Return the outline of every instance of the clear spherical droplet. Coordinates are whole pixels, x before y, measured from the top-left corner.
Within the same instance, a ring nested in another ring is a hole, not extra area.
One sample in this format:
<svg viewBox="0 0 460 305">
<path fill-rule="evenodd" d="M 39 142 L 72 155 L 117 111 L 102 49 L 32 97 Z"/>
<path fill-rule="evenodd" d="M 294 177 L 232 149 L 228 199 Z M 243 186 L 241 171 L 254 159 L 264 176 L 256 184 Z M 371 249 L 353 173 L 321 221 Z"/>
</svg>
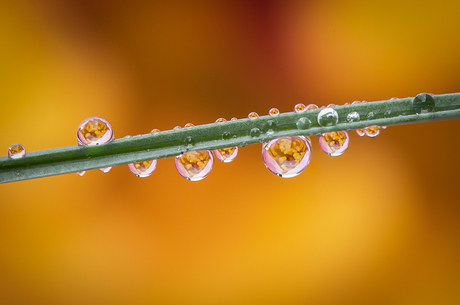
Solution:
<svg viewBox="0 0 460 305">
<path fill-rule="evenodd" d="M 379 135 L 380 131 L 380 127 L 376 125 L 372 125 L 372 126 L 365 127 L 363 131 L 366 136 L 373 138 Z"/>
<path fill-rule="evenodd" d="M 328 104 L 327 107 L 330 108 L 337 106 L 336 105 L 332 103 L 330 104 Z"/>
<path fill-rule="evenodd" d="M 338 156 L 343 154 L 348 147 L 349 140 L 348 133 L 344 131 L 335 131 L 329 132 L 324 134 L 320 137 L 319 142 L 321 149 L 329 155 L 334 156 Z"/>
<path fill-rule="evenodd" d="M 194 127 L 194 124 L 190 123 L 186 123 L 188 124 L 185 124 L 184 128 L 189 128 Z"/>
<path fill-rule="evenodd" d="M 234 160 L 236 157 L 238 153 L 238 147 L 234 146 L 234 147 L 223 148 L 214 150 L 213 152 L 216 158 L 220 161 L 225 162 L 223 163 L 228 163 Z"/>
<path fill-rule="evenodd" d="M 158 129 L 154 129 L 149 133 L 157 133 L 161 131 Z"/>
<path fill-rule="evenodd" d="M 350 113 L 347 116 L 347 122 L 351 123 L 354 122 L 358 122 L 360 120 L 360 116 L 358 112 L 355 111 Z"/>
<path fill-rule="evenodd" d="M 185 145 L 190 148 L 191 147 L 195 145 L 195 141 L 191 136 L 187 136 L 185 140 L 184 141 Z"/>
<path fill-rule="evenodd" d="M 195 151 L 187 152 L 175 158 L 175 165 L 177 170 L 180 175 L 188 180 L 193 181 L 198 181 L 203 179 L 209 174 L 212 169 L 213 165 L 213 157 L 212 153 L 208 150 L 202 150 L 200 151 Z"/>
<path fill-rule="evenodd" d="M 87 171 L 79 171 L 75 173 L 79 176 L 83 176 L 86 172 Z"/>
<path fill-rule="evenodd" d="M 296 123 L 296 125 L 297 129 L 302 130 L 307 129 L 311 127 L 311 122 L 308 118 L 302 117 L 301 119 L 300 117 Z"/>
<path fill-rule="evenodd" d="M 260 117 L 259 116 L 256 112 L 252 112 L 248 114 L 248 118 L 253 119 Z"/>
<path fill-rule="evenodd" d="M 273 134 L 276 129 L 277 125 L 275 121 L 273 120 L 269 120 L 265 122 L 264 122 L 262 126 L 262 131 L 267 133 L 268 134 Z"/>
<path fill-rule="evenodd" d="M 359 101 L 353 101 L 351 104 L 353 105 L 362 103 Z"/>
<path fill-rule="evenodd" d="M 156 168 L 157 164 L 157 160 L 146 160 L 148 161 L 144 161 L 136 162 L 128 164 L 128 167 L 131 172 L 135 175 L 142 178 L 150 176 L 154 171 Z"/>
<path fill-rule="evenodd" d="M 360 128 L 355 130 L 358 135 L 362 137 L 363 136 L 365 135 L 364 130 L 363 128 Z"/>
<path fill-rule="evenodd" d="M 324 108 L 318 113 L 317 120 L 320 125 L 324 127 L 327 126 L 333 126 L 337 124 L 339 118 L 338 114 L 334 109 L 330 108 Z"/>
<path fill-rule="evenodd" d="M 296 113 L 300 113 L 306 111 L 306 106 L 302 103 L 298 103 L 300 104 L 296 104 L 294 108 L 294 110 Z"/>
<path fill-rule="evenodd" d="M 273 117 L 274 116 L 278 116 L 280 113 L 280 111 L 276 108 L 271 108 L 269 111 L 269 115 Z"/>
<path fill-rule="evenodd" d="M 414 111 L 419 114 L 422 113 L 426 113 L 431 112 L 434 110 L 435 106 L 435 101 L 432 95 L 431 94 L 423 93 L 419 93 L 412 101 L 412 106 Z"/>
<path fill-rule="evenodd" d="M 306 110 L 310 111 L 311 110 L 315 110 L 319 108 L 316 104 L 310 104 L 306 106 Z"/>
<path fill-rule="evenodd" d="M 107 120 L 97 117 L 91 117 L 86 119 L 78 126 L 77 133 L 77 140 L 79 145 L 97 145 L 106 143 L 114 139 L 114 134 L 111 126 Z"/>
<path fill-rule="evenodd" d="M 254 129 L 253 127 L 250 131 L 250 135 L 253 137 L 259 137 L 261 133 L 260 129 L 256 127 Z"/>
<path fill-rule="evenodd" d="M 224 140 L 230 140 L 232 136 L 231 133 L 226 131 L 226 132 L 223 133 L 222 138 Z"/>
<path fill-rule="evenodd" d="M 232 121 L 236 121 L 238 119 L 235 117 L 233 117 L 229 120 Z"/>
<path fill-rule="evenodd" d="M 270 171 L 278 176 L 285 178 L 288 178 L 296 176 L 302 172 L 309 164 L 311 157 L 311 147 L 305 137 L 301 136 L 290 136 L 271 140 L 263 144 L 262 153 L 265 165 Z"/>
<path fill-rule="evenodd" d="M 22 145 L 17 143 L 12 145 L 8 148 L 8 157 L 12 158 L 13 159 L 18 159 L 24 157 L 26 153 L 25 147 Z"/>
<path fill-rule="evenodd" d="M 226 121 L 226 119 L 224 118 L 219 118 L 214 122 L 219 123 L 227 122 Z"/>
<path fill-rule="evenodd" d="M 181 129 L 181 126 L 176 126 L 172 129 L 174 130 L 178 130 Z"/>
<path fill-rule="evenodd" d="M 113 167 L 102 167 L 104 168 L 99 168 L 100 171 L 104 173 L 108 173 L 112 168 Z"/>
</svg>

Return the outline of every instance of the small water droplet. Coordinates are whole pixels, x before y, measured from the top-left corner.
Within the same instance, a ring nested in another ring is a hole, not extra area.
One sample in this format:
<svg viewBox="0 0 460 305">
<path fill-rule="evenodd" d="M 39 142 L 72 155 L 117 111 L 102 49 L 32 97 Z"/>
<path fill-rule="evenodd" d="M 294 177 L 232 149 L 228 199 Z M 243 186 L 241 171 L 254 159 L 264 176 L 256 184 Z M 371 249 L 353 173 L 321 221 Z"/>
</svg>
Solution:
<svg viewBox="0 0 460 305">
<path fill-rule="evenodd" d="M 316 104 L 310 104 L 306 106 L 306 110 L 310 111 L 311 110 L 315 110 L 319 108 Z"/>
<path fill-rule="evenodd" d="M 259 116 L 256 112 L 252 112 L 248 114 L 248 118 L 253 119 L 260 117 Z"/>
<path fill-rule="evenodd" d="M 188 136 L 184 141 L 185 145 L 190 148 L 191 147 L 195 145 L 195 140 L 190 136 Z"/>
<path fill-rule="evenodd" d="M 355 130 L 358 135 L 362 137 L 363 136 L 365 135 L 364 130 L 363 128 L 360 128 Z"/>
<path fill-rule="evenodd" d="M 276 121 L 272 120 L 269 120 L 264 123 L 263 123 L 262 127 L 262 131 L 267 133 L 268 134 L 273 134 L 276 129 Z"/>
<path fill-rule="evenodd" d="M 324 108 L 318 113 L 317 120 L 320 125 L 324 127 L 327 126 L 333 126 L 337 124 L 339 118 L 338 114 L 334 109 L 330 108 Z"/>
<path fill-rule="evenodd" d="M 250 131 L 250 135 L 253 137 L 259 137 L 261 133 L 260 129 L 256 127 L 254 129 L 253 127 Z"/>
<path fill-rule="evenodd" d="M 75 173 L 79 176 L 83 176 L 86 172 L 87 171 L 79 171 Z"/>
<path fill-rule="evenodd" d="M 209 174 L 212 169 L 214 160 L 212 153 L 208 150 L 202 150 L 196 151 L 187 152 L 175 158 L 175 165 L 178 172 L 181 176 L 188 180 L 193 181 L 198 181 L 203 179 Z"/>
<path fill-rule="evenodd" d="M 328 104 L 327 107 L 330 108 L 334 107 L 337 105 L 330 103 L 332 104 Z"/>
<path fill-rule="evenodd" d="M 242 142 L 239 146 L 242 148 L 243 148 L 248 144 L 246 142 Z"/>
<path fill-rule="evenodd" d="M 91 117 L 86 119 L 78 126 L 77 133 L 77 140 L 79 145 L 95 145 L 104 144 L 114 139 L 114 134 L 111 126 L 108 121 L 102 118 L 98 117 Z"/>
<path fill-rule="evenodd" d="M 380 131 L 380 127 L 376 125 L 372 125 L 367 127 L 363 129 L 365 135 L 371 138 L 373 138 L 379 135 Z"/>
<path fill-rule="evenodd" d="M 131 172 L 135 175 L 142 178 L 150 176 L 154 171 L 156 168 L 157 164 L 157 160 L 146 160 L 148 161 L 144 161 L 136 162 L 128 164 L 128 167 Z"/>
<path fill-rule="evenodd" d="M 158 129 L 154 129 L 150 132 L 153 133 L 157 133 L 161 131 Z"/>
<path fill-rule="evenodd" d="M 349 104 L 351 103 L 348 102 L 344 103 L 344 105 L 351 105 Z"/>
<path fill-rule="evenodd" d="M 362 102 L 358 101 L 354 101 L 353 100 L 352 105 L 359 104 Z"/>
<path fill-rule="evenodd" d="M 295 177 L 301 173 L 309 164 L 311 157 L 311 146 L 304 136 L 289 136 L 271 140 L 263 144 L 262 153 L 264 164 L 271 172 L 278 176 L 285 178 Z"/>
<path fill-rule="evenodd" d="M 24 157 L 26 153 L 25 147 L 22 145 L 17 143 L 12 145 L 8 148 L 8 157 L 12 158 L 13 159 L 18 159 Z"/>
<path fill-rule="evenodd" d="M 100 171 L 104 173 L 108 173 L 112 168 L 113 167 L 102 167 L 104 168 L 99 168 Z"/>
<path fill-rule="evenodd" d="M 234 146 L 235 147 L 223 148 L 214 150 L 213 152 L 216 158 L 220 161 L 225 162 L 223 163 L 228 163 L 234 160 L 236 157 L 238 153 L 238 147 Z"/>
<path fill-rule="evenodd" d="M 375 115 L 373 112 L 369 112 L 367 115 L 367 119 L 370 120 L 374 119 Z"/>
<path fill-rule="evenodd" d="M 185 124 L 184 128 L 189 128 L 194 127 L 194 124 L 190 123 L 186 123 L 188 124 Z"/>
<path fill-rule="evenodd" d="M 233 117 L 229 120 L 232 121 L 236 121 L 238 119 L 235 117 Z"/>
<path fill-rule="evenodd" d="M 224 118 L 219 118 L 214 122 L 217 123 L 221 123 L 226 122 L 226 119 Z"/>
<path fill-rule="evenodd" d="M 273 117 L 276 116 L 277 116 L 281 113 L 280 112 L 277 108 L 271 108 L 269 111 L 269 115 Z"/>
<path fill-rule="evenodd" d="M 360 116 L 358 112 L 355 111 L 350 113 L 347 116 L 347 122 L 351 123 L 354 122 L 358 122 L 360 120 Z"/>
<path fill-rule="evenodd" d="M 294 108 L 294 110 L 296 113 L 300 113 L 306 111 L 306 106 L 302 103 L 298 103 L 300 104 L 296 104 Z"/>
<path fill-rule="evenodd" d="M 394 97 L 390 98 L 390 100 L 394 100 L 399 99 L 397 97 Z"/>
<path fill-rule="evenodd" d="M 322 150 L 329 155 L 334 156 L 338 156 L 343 154 L 348 147 L 349 141 L 348 133 L 345 131 L 332 131 L 334 132 L 329 132 L 322 135 L 319 140 L 319 143 Z"/>
<path fill-rule="evenodd" d="M 425 93 L 419 93 L 412 101 L 412 106 L 414 111 L 419 114 L 422 113 L 426 113 L 431 112 L 434 110 L 435 106 L 435 101 L 433 95 Z"/>
<path fill-rule="evenodd" d="M 384 113 L 384 117 L 386 118 L 390 118 L 391 116 L 391 110 L 386 110 Z"/>
<path fill-rule="evenodd" d="M 231 133 L 226 131 L 226 132 L 223 133 L 222 138 L 224 140 L 230 140 L 232 136 Z"/>
<path fill-rule="evenodd" d="M 178 130 L 181 129 L 181 126 L 176 126 L 172 129 L 174 130 Z"/>
<path fill-rule="evenodd" d="M 301 119 L 300 117 L 296 123 L 297 129 L 302 130 L 307 129 L 311 127 L 311 122 L 308 118 L 302 117 Z"/>
</svg>

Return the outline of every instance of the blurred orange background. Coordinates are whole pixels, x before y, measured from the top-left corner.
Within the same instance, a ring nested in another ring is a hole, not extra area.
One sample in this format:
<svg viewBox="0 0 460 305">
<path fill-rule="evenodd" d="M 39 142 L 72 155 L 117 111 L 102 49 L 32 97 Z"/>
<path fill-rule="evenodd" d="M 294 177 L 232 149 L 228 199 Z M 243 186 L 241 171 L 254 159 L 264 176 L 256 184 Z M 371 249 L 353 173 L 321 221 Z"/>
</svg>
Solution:
<svg viewBox="0 0 460 305">
<path fill-rule="evenodd" d="M 258 144 L 240 148 L 239 156 L 231 164 L 216 163 L 210 175 L 201 182 L 190 182 L 177 175 L 172 158 L 161 160 L 151 177 L 140 179 L 131 174 L 126 166 L 115 167 L 107 174 L 91 170 L 82 177 L 72 174 L 0 185 L 0 304 L 460 304 L 460 200 L 458 195 L 460 162 L 459 120 L 448 121 L 388 127 L 374 140 L 351 133 L 350 146 L 343 156 L 331 157 L 322 152 L 314 136 L 312 162 L 300 176 L 288 180 L 277 177 L 265 169 Z M 25 0 L 0 3 L 0 104 L 0 146 L 6 156 L 8 146 L 19 141 L 29 151 L 76 145 L 76 127 L 89 116 L 101 116 L 111 123 L 117 137 L 147 133 L 154 128 L 165 130 L 190 122 L 196 125 L 214 122 L 218 118 L 245 117 L 253 110 L 264 116 L 272 106 L 288 112 L 298 103 L 325 105 L 413 96 L 423 91 L 436 94 L 460 92 L 460 1 L 158 1 L 58 0 L 37 1 Z"/>
</svg>

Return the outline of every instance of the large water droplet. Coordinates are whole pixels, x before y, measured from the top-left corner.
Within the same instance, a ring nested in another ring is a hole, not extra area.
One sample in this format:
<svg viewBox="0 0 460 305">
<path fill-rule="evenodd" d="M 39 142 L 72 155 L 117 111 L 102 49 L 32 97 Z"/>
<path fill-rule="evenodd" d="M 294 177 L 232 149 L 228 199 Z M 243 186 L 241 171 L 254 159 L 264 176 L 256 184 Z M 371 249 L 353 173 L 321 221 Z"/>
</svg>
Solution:
<svg viewBox="0 0 460 305">
<path fill-rule="evenodd" d="M 82 176 L 87 172 L 85 171 L 80 171 L 76 172 L 77 175 Z"/>
<path fill-rule="evenodd" d="M 254 129 L 253 127 L 250 131 L 250 135 L 253 137 L 259 137 L 261 133 L 260 129 L 256 127 Z"/>
<path fill-rule="evenodd" d="M 365 127 L 363 131 L 365 135 L 371 138 L 373 138 L 379 135 L 380 131 L 380 127 L 376 125 L 372 125 L 372 126 Z"/>
<path fill-rule="evenodd" d="M 348 133 L 345 131 L 335 131 L 329 132 L 324 134 L 320 137 L 319 142 L 321 149 L 329 155 L 334 156 L 338 156 L 343 154 L 348 147 L 349 141 Z"/>
<path fill-rule="evenodd" d="M 320 125 L 324 127 L 327 126 L 333 126 L 337 124 L 339 118 L 338 114 L 334 109 L 330 108 L 324 108 L 318 113 L 317 120 Z"/>
<path fill-rule="evenodd" d="M 99 168 L 100 171 L 104 173 L 108 173 L 112 168 L 113 167 L 102 167 L 104 168 Z"/>
<path fill-rule="evenodd" d="M 355 111 L 350 113 L 347 116 L 347 122 L 351 123 L 354 122 L 358 122 L 360 120 L 360 116 L 358 112 Z"/>
<path fill-rule="evenodd" d="M 311 122 L 308 118 L 302 117 L 301 119 L 300 117 L 296 123 L 296 125 L 297 129 L 302 130 L 307 129 L 311 127 Z"/>
<path fill-rule="evenodd" d="M 86 119 L 78 126 L 77 133 L 77 140 L 79 145 L 97 145 L 106 143 L 114 139 L 114 134 L 111 126 L 108 121 L 102 118 L 96 117 L 91 117 Z"/>
<path fill-rule="evenodd" d="M 269 111 L 269 115 L 273 117 L 276 116 L 277 116 L 281 113 L 280 112 L 277 108 L 271 108 Z"/>
<path fill-rule="evenodd" d="M 285 178 L 288 178 L 296 176 L 302 172 L 309 164 L 311 157 L 311 147 L 307 140 L 302 136 L 290 136 L 271 140 L 263 144 L 262 153 L 265 165 L 270 171 L 278 176 Z"/>
<path fill-rule="evenodd" d="M 234 160 L 236 157 L 238 153 L 238 147 L 234 146 L 235 147 L 223 148 L 214 150 L 213 152 L 216 158 L 220 161 L 225 162 L 223 163 L 228 163 Z"/>
<path fill-rule="evenodd" d="M 128 167 L 131 172 L 135 175 L 142 178 L 150 176 L 156 168 L 157 164 L 157 160 L 147 160 L 149 161 L 144 161 L 136 162 L 128 164 Z"/>
<path fill-rule="evenodd" d="M 213 157 L 212 153 L 208 150 L 201 150 L 199 151 L 195 151 L 187 152 L 175 158 L 175 165 L 177 170 L 180 175 L 188 180 L 193 181 L 198 181 L 203 179 L 209 174 L 212 169 L 213 165 Z"/>
<path fill-rule="evenodd" d="M 412 106 L 414 111 L 419 114 L 422 113 L 432 112 L 434 110 L 435 106 L 435 101 L 432 95 L 431 94 L 423 93 L 419 93 L 412 101 Z"/>
<path fill-rule="evenodd" d="M 253 119 L 260 117 L 259 116 L 256 112 L 252 112 L 248 114 L 248 118 Z"/>
<path fill-rule="evenodd" d="M 12 158 L 13 159 L 18 159 L 24 157 L 26 153 L 25 147 L 22 145 L 17 143 L 12 145 L 11 145 L 8 150 L 8 157 Z"/>
</svg>

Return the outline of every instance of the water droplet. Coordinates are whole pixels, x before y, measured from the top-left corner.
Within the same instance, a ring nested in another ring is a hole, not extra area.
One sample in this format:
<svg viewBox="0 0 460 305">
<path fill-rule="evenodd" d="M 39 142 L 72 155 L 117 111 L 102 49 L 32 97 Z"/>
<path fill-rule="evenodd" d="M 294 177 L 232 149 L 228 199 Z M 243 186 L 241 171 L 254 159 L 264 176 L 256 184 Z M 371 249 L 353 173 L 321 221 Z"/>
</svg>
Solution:
<svg viewBox="0 0 460 305">
<path fill-rule="evenodd" d="M 225 148 L 217 149 L 213 151 L 216 158 L 221 161 L 225 163 L 228 163 L 234 160 L 238 153 L 238 147 L 234 146 L 234 147 Z"/>
<path fill-rule="evenodd" d="M 242 148 L 243 148 L 248 144 L 246 142 L 242 142 L 239 146 Z"/>
<path fill-rule="evenodd" d="M 256 112 L 252 112 L 248 114 L 248 118 L 253 119 L 260 117 L 259 116 Z"/>
<path fill-rule="evenodd" d="M 219 123 L 227 122 L 226 121 L 226 119 L 224 118 L 219 118 L 214 122 Z"/>
<path fill-rule="evenodd" d="M 25 147 L 22 145 L 17 143 L 12 145 L 11 145 L 8 150 L 8 157 L 12 158 L 13 159 L 18 159 L 24 157 L 26 153 Z"/>
<path fill-rule="evenodd" d="M 330 108 L 324 108 L 318 113 L 317 120 L 320 125 L 324 127 L 327 126 L 333 126 L 337 124 L 338 120 L 338 114 L 334 109 Z"/>
<path fill-rule="evenodd" d="M 394 97 L 390 98 L 390 100 L 394 100 L 399 99 L 397 97 Z"/>
<path fill-rule="evenodd" d="M 201 150 L 199 151 L 195 151 L 187 152 L 175 158 L 175 165 L 177 170 L 181 176 L 188 180 L 193 181 L 198 181 L 203 179 L 209 174 L 212 169 L 213 165 L 213 157 L 212 153 L 208 150 Z"/>
<path fill-rule="evenodd" d="M 79 145 L 97 145 L 106 143 L 114 139 L 114 134 L 111 126 L 107 120 L 97 117 L 91 117 L 86 119 L 78 126 L 77 133 L 77 140 Z"/>
<path fill-rule="evenodd" d="M 386 110 L 384 113 L 384 117 L 387 118 L 391 117 L 391 110 Z"/>
<path fill-rule="evenodd" d="M 315 104 L 310 104 L 306 106 L 306 110 L 311 111 L 309 110 L 314 110 L 320 108 Z"/>
<path fill-rule="evenodd" d="M 374 119 L 375 115 L 373 112 L 369 112 L 367 115 L 367 119 L 370 120 Z"/>
<path fill-rule="evenodd" d="M 300 113 L 306 111 L 306 106 L 302 103 L 298 103 L 300 104 L 296 104 L 294 108 L 294 110 L 296 113 Z"/>
<path fill-rule="evenodd" d="M 271 108 L 269 111 L 269 115 L 273 117 L 274 116 L 278 116 L 280 113 L 278 109 L 276 108 Z"/>
<path fill-rule="evenodd" d="M 231 133 L 226 131 L 226 132 L 223 133 L 222 138 L 224 140 L 230 140 L 232 136 Z"/>
<path fill-rule="evenodd" d="M 297 122 L 296 123 L 297 129 L 302 130 L 307 129 L 311 127 L 311 122 L 308 118 L 302 117 L 304 118 L 299 118 Z"/>
<path fill-rule="evenodd" d="M 194 124 L 190 123 L 186 123 L 188 124 L 185 124 L 184 128 L 189 128 L 194 127 Z"/>
<path fill-rule="evenodd" d="M 77 175 L 82 176 L 87 172 L 85 171 L 80 171 L 76 172 Z"/>
<path fill-rule="evenodd" d="M 362 102 L 358 101 L 354 101 L 353 100 L 352 105 L 359 104 Z"/>
<path fill-rule="evenodd" d="M 128 164 L 128 167 L 131 172 L 135 175 L 142 178 L 150 176 L 154 171 L 156 168 L 157 164 L 157 160 L 146 160 L 148 161 L 144 161 L 136 162 Z"/>
<path fill-rule="evenodd" d="M 332 104 L 327 105 L 328 108 L 331 108 L 336 106 L 337 105 L 330 103 Z"/>
<path fill-rule="evenodd" d="M 351 103 L 348 102 L 344 103 L 344 105 L 351 105 L 349 104 Z"/>
<path fill-rule="evenodd" d="M 369 137 L 373 138 L 379 135 L 380 131 L 380 127 L 376 125 L 371 125 L 373 126 L 369 126 L 365 128 L 364 129 L 364 134 Z"/>
<path fill-rule="evenodd" d="M 112 168 L 113 167 L 102 167 L 104 168 L 99 168 L 100 171 L 104 173 L 108 173 Z"/>
<path fill-rule="evenodd" d="M 181 129 L 181 126 L 176 126 L 172 129 L 174 130 L 178 130 Z"/>
<path fill-rule="evenodd" d="M 363 136 L 365 135 L 364 130 L 363 128 L 360 128 L 355 130 L 358 135 L 362 137 Z"/>
<path fill-rule="evenodd" d="M 250 131 L 250 135 L 253 137 L 259 137 L 261 133 L 259 128 L 255 127 L 256 128 L 252 128 Z"/>
<path fill-rule="evenodd" d="M 229 120 L 232 121 L 236 121 L 238 119 L 235 117 L 233 117 Z"/>
<path fill-rule="evenodd" d="M 187 147 L 191 147 L 195 145 L 195 140 L 190 136 L 188 136 L 184 141 L 184 142 Z"/>
<path fill-rule="evenodd" d="M 334 156 L 338 156 L 343 154 L 348 147 L 349 141 L 348 133 L 345 131 L 335 131 L 329 132 L 324 134 L 320 137 L 319 142 L 321 149 L 329 155 Z"/>
<path fill-rule="evenodd" d="M 381 126 L 381 129 L 387 129 L 387 126 Z"/>
<path fill-rule="evenodd" d="M 355 111 L 350 113 L 347 116 L 347 122 L 351 123 L 354 122 L 358 122 L 360 120 L 360 116 L 358 112 Z"/>
<path fill-rule="evenodd" d="M 262 131 L 267 133 L 268 134 L 273 134 L 276 129 L 276 121 L 272 120 L 269 120 L 264 123 L 263 123 L 262 127 Z"/>
<path fill-rule="evenodd" d="M 311 157 L 311 147 L 307 140 L 302 136 L 290 136 L 271 140 L 263 144 L 262 153 L 265 165 L 270 171 L 278 176 L 285 178 L 288 178 L 296 176 L 302 172 L 309 164 Z"/>
<path fill-rule="evenodd" d="M 161 131 L 158 129 L 154 129 L 150 132 L 153 133 L 157 133 Z"/>
<path fill-rule="evenodd" d="M 432 95 L 431 94 L 423 93 L 419 93 L 412 101 L 412 106 L 414 111 L 419 114 L 422 113 L 426 113 L 431 112 L 434 110 L 435 106 L 435 101 Z"/>
</svg>

